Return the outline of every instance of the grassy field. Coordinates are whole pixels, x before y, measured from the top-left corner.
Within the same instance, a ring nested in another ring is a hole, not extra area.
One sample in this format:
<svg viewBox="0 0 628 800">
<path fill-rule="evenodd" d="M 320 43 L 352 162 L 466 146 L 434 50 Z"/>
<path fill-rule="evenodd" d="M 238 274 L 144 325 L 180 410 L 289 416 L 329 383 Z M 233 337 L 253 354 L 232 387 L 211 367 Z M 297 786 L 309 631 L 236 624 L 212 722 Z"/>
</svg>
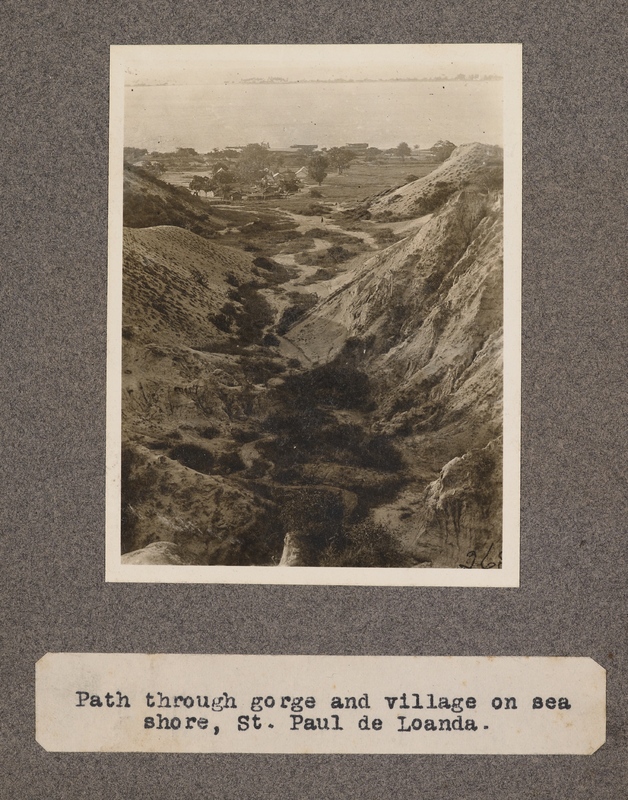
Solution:
<svg viewBox="0 0 628 800">
<path fill-rule="evenodd" d="M 304 188 L 300 193 L 281 200 L 281 207 L 296 213 L 313 202 L 335 204 L 354 203 L 372 196 L 386 189 L 406 183 L 408 176 L 422 177 L 432 171 L 436 165 L 410 161 L 404 164 L 395 162 L 376 164 L 356 163 L 339 175 L 335 172 L 330 172 L 320 187 L 310 179 L 306 179 Z M 322 198 L 312 198 L 309 193 L 312 189 L 321 192 Z"/>
<path fill-rule="evenodd" d="M 438 165 L 408 159 L 405 163 L 399 162 L 366 163 L 358 162 L 353 164 L 340 175 L 331 170 L 320 187 L 312 179 L 306 178 L 303 187 L 299 193 L 283 198 L 270 198 L 266 200 L 255 200 L 255 206 L 259 208 L 273 208 L 280 207 L 299 214 L 313 203 L 328 204 L 332 205 L 358 202 L 374 195 L 386 189 L 406 183 L 408 176 L 422 177 L 432 171 Z M 166 172 L 161 179 L 176 186 L 187 186 L 194 173 L 178 172 Z M 319 198 L 310 196 L 310 190 L 318 191 L 323 195 Z"/>
</svg>

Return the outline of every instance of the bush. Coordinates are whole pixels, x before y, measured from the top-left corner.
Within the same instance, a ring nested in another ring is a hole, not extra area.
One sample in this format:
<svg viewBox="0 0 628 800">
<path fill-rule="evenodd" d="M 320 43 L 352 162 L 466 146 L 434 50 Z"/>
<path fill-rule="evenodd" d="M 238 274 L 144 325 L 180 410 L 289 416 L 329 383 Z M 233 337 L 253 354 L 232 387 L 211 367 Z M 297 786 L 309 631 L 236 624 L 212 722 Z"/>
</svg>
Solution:
<svg viewBox="0 0 628 800">
<path fill-rule="evenodd" d="M 221 432 L 219 428 L 215 426 L 206 426 L 198 431 L 199 436 L 208 440 L 213 439 L 220 435 Z"/>
<path fill-rule="evenodd" d="M 302 210 L 301 214 L 308 216 L 315 216 L 319 215 L 322 216 L 331 213 L 332 209 L 330 206 L 323 205 L 319 203 L 311 203 L 307 208 Z"/>
<path fill-rule="evenodd" d="M 154 489 L 159 477 L 159 473 L 155 467 L 146 463 L 136 451 L 127 446 L 123 445 L 121 451 L 121 550 L 123 554 L 135 549 L 135 530 L 137 523 L 137 509 L 143 502 L 149 498 Z"/>
<path fill-rule="evenodd" d="M 274 262 L 267 258 L 263 257 L 258 257 L 253 260 L 253 264 L 258 267 L 271 272 L 275 270 L 277 266 Z"/>
<path fill-rule="evenodd" d="M 363 465 L 377 470 L 395 472 L 400 471 L 405 466 L 402 457 L 390 438 L 384 435 L 379 435 L 370 439 L 366 444 L 362 452 Z"/>
<path fill-rule="evenodd" d="M 210 316 L 210 320 L 214 325 L 217 329 L 224 333 L 229 333 L 231 329 L 232 319 L 223 313 Z"/>
<path fill-rule="evenodd" d="M 404 550 L 401 545 L 389 531 L 381 525 L 367 520 L 357 524 L 345 531 L 343 546 L 330 547 L 325 551 L 320 566 L 361 567 L 408 567 L 413 565 L 413 560 Z"/>
<path fill-rule="evenodd" d="M 233 440 L 240 443 L 248 443 L 256 440 L 260 438 L 261 434 L 255 430 L 242 428 L 234 428 L 231 433 Z"/>
<path fill-rule="evenodd" d="M 373 237 L 378 244 L 391 244 L 399 240 L 401 237 L 394 233 L 394 231 L 390 228 L 382 228 L 373 232 Z"/>
<path fill-rule="evenodd" d="M 256 357 L 243 359 L 241 364 L 243 372 L 247 382 L 255 384 L 261 384 L 267 381 L 269 378 L 277 376 L 285 371 L 285 367 L 282 363 L 270 358 L 256 356 Z"/>
<path fill-rule="evenodd" d="M 199 446 L 192 444 L 182 444 L 172 448 L 169 454 L 171 458 L 178 461 L 184 466 L 204 474 L 212 474 L 212 469 L 214 465 L 214 458 L 212 453 Z"/>
<path fill-rule="evenodd" d="M 269 303 L 257 290 L 253 282 L 240 286 L 240 292 L 242 299 L 243 311 L 238 317 L 239 339 L 244 344 L 254 344 L 261 343 L 264 329 L 274 321 L 274 313 Z"/>
<path fill-rule="evenodd" d="M 316 403 L 334 408 L 347 409 L 365 410 L 369 407 L 370 397 L 370 382 L 368 376 L 363 372 L 346 364 L 336 364 L 332 362 L 298 375 L 287 376 L 283 387 L 290 398 L 291 403 L 298 408 L 309 408 Z"/>
<path fill-rule="evenodd" d="M 437 181 L 425 195 L 419 199 L 415 207 L 415 211 L 421 216 L 427 214 L 437 211 L 449 198 L 456 190 L 456 186 L 443 181 Z"/>
<path fill-rule="evenodd" d="M 332 267 L 341 264 L 354 257 L 359 252 L 355 249 L 347 249 L 341 245 L 333 245 L 323 251 L 318 251 L 314 253 L 306 252 L 299 255 L 298 259 L 299 263 L 310 266 Z"/>
<path fill-rule="evenodd" d="M 219 456 L 217 463 L 218 471 L 222 474 L 230 474 L 245 469 L 245 465 L 238 452 L 227 452 Z"/>
</svg>

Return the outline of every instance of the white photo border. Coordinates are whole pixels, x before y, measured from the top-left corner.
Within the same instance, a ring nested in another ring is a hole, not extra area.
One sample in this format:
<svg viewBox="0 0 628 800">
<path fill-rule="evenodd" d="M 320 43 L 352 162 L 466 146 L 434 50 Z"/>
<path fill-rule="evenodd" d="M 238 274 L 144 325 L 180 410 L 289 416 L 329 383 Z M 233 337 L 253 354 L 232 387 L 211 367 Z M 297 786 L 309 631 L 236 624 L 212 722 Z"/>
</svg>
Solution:
<svg viewBox="0 0 628 800">
<path fill-rule="evenodd" d="M 106 560 L 105 578 L 107 582 L 369 586 L 518 587 L 520 571 L 520 473 L 521 343 L 522 107 L 522 45 L 517 43 L 503 44 L 323 45 L 112 45 L 110 52 L 110 114 L 108 246 L 107 353 L 106 528 Z M 352 48 L 406 48 L 418 57 L 425 53 L 432 57 L 436 49 L 443 60 L 489 61 L 502 64 L 503 72 L 504 201 L 504 338 L 503 361 L 504 394 L 503 439 L 503 536 L 502 567 L 498 569 L 301 567 L 257 566 L 134 565 L 121 563 L 121 386 L 122 364 L 122 280 L 124 93 L 127 59 L 138 51 L 160 60 L 170 57 L 177 51 L 206 48 L 214 51 L 237 48 L 254 64 L 261 51 L 270 48 L 313 48 L 347 50 L 348 56 Z"/>
</svg>

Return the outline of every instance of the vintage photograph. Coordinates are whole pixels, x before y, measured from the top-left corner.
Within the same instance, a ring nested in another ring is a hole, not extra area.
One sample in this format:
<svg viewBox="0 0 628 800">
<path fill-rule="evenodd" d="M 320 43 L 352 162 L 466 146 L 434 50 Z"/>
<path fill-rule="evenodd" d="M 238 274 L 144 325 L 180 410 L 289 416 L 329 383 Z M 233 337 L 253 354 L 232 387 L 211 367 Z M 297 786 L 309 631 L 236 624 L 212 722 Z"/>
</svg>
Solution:
<svg viewBox="0 0 628 800">
<path fill-rule="evenodd" d="M 107 507 L 107 579 L 117 581 L 413 585 L 518 585 L 519 553 L 520 235 L 521 193 L 521 51 L 518 45 L 236 45 L 228 46 L 118 46 L 111 49 L 111 99 Z"/>
</svg>

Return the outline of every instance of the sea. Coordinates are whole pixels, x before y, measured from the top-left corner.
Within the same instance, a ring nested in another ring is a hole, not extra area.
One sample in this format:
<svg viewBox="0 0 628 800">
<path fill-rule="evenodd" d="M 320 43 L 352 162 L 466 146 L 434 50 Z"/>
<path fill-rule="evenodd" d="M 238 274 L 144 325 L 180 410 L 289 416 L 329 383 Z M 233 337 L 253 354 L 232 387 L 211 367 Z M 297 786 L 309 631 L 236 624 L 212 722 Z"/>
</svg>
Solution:
<svg viewBox="0 0 628 800">
<path fill-rule="evenodd" d="M 413 147 L 427 148 L 442 138 L 457 145 L 474 141 L 502 145 L 503 113 L 503 83 L 499 80 L 451 81 L 378 81 L 368 82 L 236 83 L 180 85 L 134 85 L 125 88 L 125 145 L 163 152 L 189 146 L 201 152 L 265 141 L 274 149 L 288 148 L 296 144 L 315 144 L 322 148 L 361 142 L 383 149 L 393 147 L 404 141 Z"/>
</svg>

